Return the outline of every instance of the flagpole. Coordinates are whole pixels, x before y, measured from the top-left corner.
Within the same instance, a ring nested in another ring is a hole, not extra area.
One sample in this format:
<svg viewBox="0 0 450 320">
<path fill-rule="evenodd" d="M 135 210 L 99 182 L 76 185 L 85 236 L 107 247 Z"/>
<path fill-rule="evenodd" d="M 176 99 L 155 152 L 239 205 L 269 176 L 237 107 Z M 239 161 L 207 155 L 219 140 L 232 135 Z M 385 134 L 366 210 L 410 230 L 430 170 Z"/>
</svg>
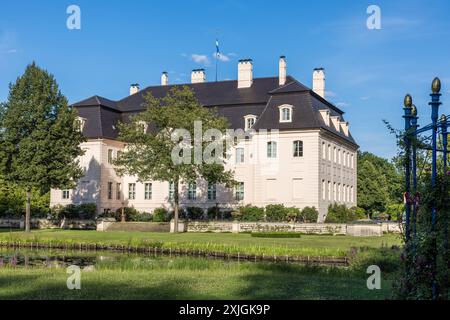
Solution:
<svg viewBox="0 0 450 320">
<path fill-rule="evenodd" d="M 217 83 L 218 79 L 218 62 L 220 53 L 219 48 L 219 42 L 217 38 L 216 39 L 216 58 L 215 56 L 216 60 L 216 78 L 215 80 Z"/>
</svg>

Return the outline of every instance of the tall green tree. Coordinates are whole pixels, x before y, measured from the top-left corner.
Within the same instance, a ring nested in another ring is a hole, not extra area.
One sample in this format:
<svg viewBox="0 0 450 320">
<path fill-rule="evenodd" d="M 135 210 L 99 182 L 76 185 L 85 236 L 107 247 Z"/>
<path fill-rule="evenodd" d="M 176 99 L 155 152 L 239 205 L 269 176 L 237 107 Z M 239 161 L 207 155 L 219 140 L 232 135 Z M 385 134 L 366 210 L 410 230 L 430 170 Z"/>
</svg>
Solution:
<svg viewBox="0 0 450 320">
<path fill-rule="evenodd" d="M 368 152 L 358 152 L 358 206 L 365 209 L 370 216 L 375 212 L 384 212 L 389 205 L 398 204 L 402 202 L 402 178 L 401 174 L 397 169 L 395 165 L 387 160 L 377 156 Z"/>
<path fill-rule="evenodd" d="M 201 178 L 211 183 L 222 183 L 230 186 L 234 185 L 233 172 L 225 170 L 225 158 L 219 162 L 209 163 L 203 158 L 195 162 L 194 150 L 200 146 L 195 143 L 194 136 L 204 137 L 210 129 L 215 129 L 224 134 L 228 126 L 227 118 L 219 117 L 215 111 L 201 106 L 194 94 L 188 87 L 179 88 L 173 87 L 165 97 L 158 99 L 149 94 L 145 98 L 146 111 L 132 117 L 130 122 L 119 124 L 119 137 L 126 145 L 125 151 L 116 160 L 118 174 L 128 174 L 137 176 L 140 181 L 152 180 L 157 181 L 168 181 L 172 183 L 174 188 L 173 200 L 175 232 L 178 230 L 180 183 L 189 183 Z M 192 139 L 174 139 L 175 129 L 182 129 Z M 184 158 L 182 164 L 174 160 L 174 153 Z M 208 141 L 201 140 L 201 149 L 207 150 Z M 201 120 L 201 129 L 194 124 Z M 181 141 L 184 146 L 184 150 L 179 150 Z M 221 140 L 217 139 L 216 143 L 224 145 Z M 226 150 L 227 144 L 222 151 Z M 216 150 L 211 150 L 212 154 Z"/>
<path fill-rule="evenodd" d="M 30 205 L 32 189 L 37 189 L 44 193 L 51 188 L 71 188 L 83 173 L 76 158 L 83 154 L 79 144 L 86 140 L 81 132 L 80 127 L 75 110 L 69 107 L 66 99 L 59 90 L 57 82 L 51 74 L 40 68 L 34 62 L 27 66 L 24 74 L 18 78 L 14 84 L 10 84 L 8 100 L 2 104 L 0 114 L 0 172 L 5 180 L 22 188 L 26 191 L 26 214 L 25 231 L 30 232 Z"/>
</svg>

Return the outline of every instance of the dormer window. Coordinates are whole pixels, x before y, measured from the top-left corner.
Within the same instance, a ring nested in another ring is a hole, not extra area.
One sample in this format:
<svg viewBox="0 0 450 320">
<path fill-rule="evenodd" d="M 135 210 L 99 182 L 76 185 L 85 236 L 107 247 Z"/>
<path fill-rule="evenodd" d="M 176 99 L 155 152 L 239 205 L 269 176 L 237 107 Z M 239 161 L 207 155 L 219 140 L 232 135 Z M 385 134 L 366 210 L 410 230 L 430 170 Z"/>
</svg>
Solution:
<svg viewBox="0 0 450 320">
<path fill-rule="evenodd" d="M 147 133 L 148 125 L 145 121 L 138 121 L 137 125 L 141 128 L 144 133 Z"/>
<path fill-rule="evenodd" d="M 245 131 L 252 129 L 252 128 L 256 122 L 257 117 L 254 115 L 248 115 L 244 117 L 245 123 Z"/>
<path fill-rule="evenodd" d="M 280 117 L 280 123 L 285 123 L 292 122 L 293 106 L 289 105 L 283 105 L 279 107 Z"/>
<path fill-rule="evenodd" d="M 85 126 L 86 120 L 86 119 L 81 117 L 77 117 L 77 121 L 79 126 L 80 131 L 83 132 Z"/>
</svg>

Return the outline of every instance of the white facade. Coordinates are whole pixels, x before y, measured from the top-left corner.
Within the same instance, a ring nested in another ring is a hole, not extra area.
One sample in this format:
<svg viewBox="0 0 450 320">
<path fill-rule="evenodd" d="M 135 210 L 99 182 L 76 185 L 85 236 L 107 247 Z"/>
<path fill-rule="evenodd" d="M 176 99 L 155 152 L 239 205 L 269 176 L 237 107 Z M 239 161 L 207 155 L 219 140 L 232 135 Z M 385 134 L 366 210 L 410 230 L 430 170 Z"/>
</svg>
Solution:
<svg viewBox="0 0 450 320">
<path fill-rule="evenodd" d="M 255 135 L 251 141 L 244 142 L 233 148 L 226 168 L 235 171 L 235 180 L 244 183 L 244 197 L 242 201 L 236 201 L 236 190 L 231 190 L 221 185 L 216 185 L 216 197 L 208 197 L 208 183 L 199 179 L 195 193 L 195 199 L 189 199 L 189 189 L 187 184 L 180 184 L 181 197 L 180 202 L 185 207 L 198 206 L 206 209 L 218 205 L 223 208 L 231 208 L 241 205 L 250 204 L 263 207 L 269 204 L 283 204 L 289 207 L 316 207 L 320 213 L 320 222 L 324 219 L 329 205 L 335 203 L 344 204 L 348 207 L 356 206 L 357 171 L 356 150 L 342 139 L 338 139 L 320 130 L 292 132 L 280 132 L 272 137 Z M 80 162 L 86 170 L 86 175 L 79 181 L 77 189 L 69 191 L 69 199 L 63 199 L 63 190 L 51 190 L 51 205 L 96 202 L 100 214 L 106 210 L 116 210 L 123 205 L 133 207 L 140 211 L 149 212 L 161 207 L 170 208 L 169 191 L 169 183 L 156 181 L 139 182 L 136 177 L 128 176 L 119 177 L 115 172 L 114 166 L 107 159 L 111 157 L 115 158 L 118 152 L 123 151 L 123 144 L 113 140 L 90 140 L 81 146 L 86 151 Z M 268 141 L 276 143 L 276 158 L 268 158 L 267 146 Z M 294 156 L 294 141 L 302 141 L 303 156 Z M 244 156 L 237 159 L 237 149 L 244 149 Z"/>
</svg>

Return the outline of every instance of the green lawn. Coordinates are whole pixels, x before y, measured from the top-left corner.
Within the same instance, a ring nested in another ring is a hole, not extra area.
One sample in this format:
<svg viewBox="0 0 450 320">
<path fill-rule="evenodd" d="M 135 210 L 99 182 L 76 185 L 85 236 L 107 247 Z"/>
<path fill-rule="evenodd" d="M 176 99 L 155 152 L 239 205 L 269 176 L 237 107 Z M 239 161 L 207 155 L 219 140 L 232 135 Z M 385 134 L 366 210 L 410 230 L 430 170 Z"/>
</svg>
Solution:
<svg viewBox="0 0 450 320">
<path fill-rule="evenodd" d="M 287 239 L 279 238 L 255 238 L 248 234 L 237 234 L 223 233 L 219 234 L 207 233 L 183 233 L 179 234 L 161 233 L 127 232 L 68 231 L 64 230 L 44 230 L 34 231 L 30 234 L 2 230 L 0 234 L 0 242 L 11 241 L 29 242 L 78 243 L 90 243 L 139 246 L 151 246 L 157 244 L 165 248 L 187 249 L 247 254 L 290 256 L 312 256 L 319 257 L 324 256 L 341 257 L 346 255 L 352 247 L 380 248 L 384 246 L 400 245 L 401 241 L 399 235 L 386 235 L 382 237 L 360 237 L 317 235 L 304 235 L 300 238 Z"/>
<path fill-rule="evenodd" d="M 390 298 L 392 284 L 389 276 L 382 279 L 382 290 L 371 291 L 366 288 L 367 274 L 341 269 L 320 267 L 314 268 L 294 265 L 255 263 L 228 263 L 213 261 L 210 266 L 191 268 L 152 268 L 145 270 L 140 268 L 133 270 L 125 269 L 105 268 L 88 272 L 82 272 L 81 281 L 81 290 L 68 290 L 66 286 L 67 275 L 64 269 L 17 269 L 0 268 L 0 299 L 192 299 L 196 300 L 213 299 L 332 299 L 359 299 L 370 300 Z"/>
<path fill-rule="evenodd" d="M 142 265 L 131 259 L 124 258 L 125 263 L 121 265 L 110 265 L 102 263 L 91 272 L 82 272 L 82 290 L 72 291 L 66 288 L 67 275 L 65 269 L 27 268 L 0 267 L 0 299 L 389 299 L 392 295 L 391 287 L 395 269 L 399 260 L 399 251 L 382 248 L 402 244 L 398 235 L 386 235 L 382 237 L 359 238 L 343 236 L 329 236 L 305 235 L 300 238 L 287 239 L 283 238 L 255 238 L 248 234 L 205 234 L 191 233 L 177 234 L 159 233 L 74 231 L 48 230 L 34 231 L 30 234 L 2 230 L 0 234 L 0 242 L 18 241 L 22 242 L 83 243 L 118 244 L 142 246 L 153 245 L 157 242 L 163 247 L 209 250 L 234 253 L 325 256 L 347 256 L 351 248 L 371 248 L 358 254 L 349 268 L 311 267 L 293 264 L 237 262 L 184 257 L 174 258 L 160 258 L 170 260 L 168 264 L 157 264 L 153 262 Z M 382 290 L 369 291 L 366 286 L 367 275 L 364 270 L 373 263 L 382 267 Z M 82 253 L 104 255 L 100 253 Z"/>
</svg>

